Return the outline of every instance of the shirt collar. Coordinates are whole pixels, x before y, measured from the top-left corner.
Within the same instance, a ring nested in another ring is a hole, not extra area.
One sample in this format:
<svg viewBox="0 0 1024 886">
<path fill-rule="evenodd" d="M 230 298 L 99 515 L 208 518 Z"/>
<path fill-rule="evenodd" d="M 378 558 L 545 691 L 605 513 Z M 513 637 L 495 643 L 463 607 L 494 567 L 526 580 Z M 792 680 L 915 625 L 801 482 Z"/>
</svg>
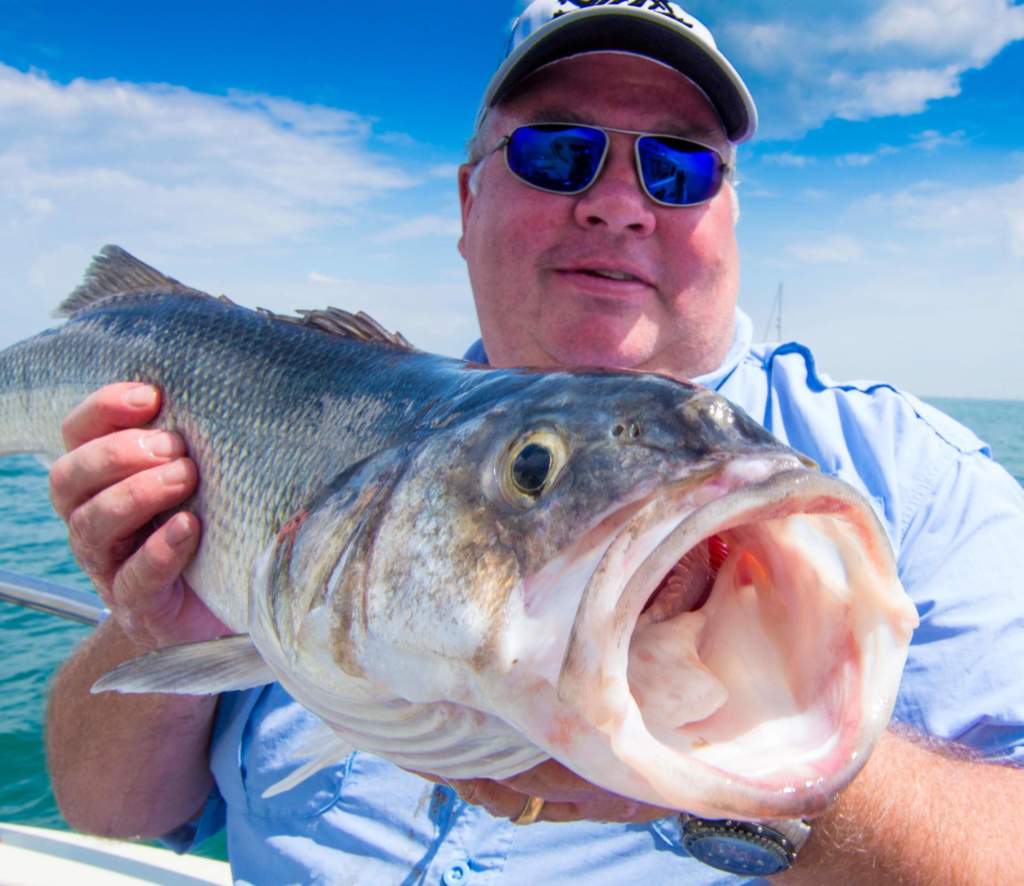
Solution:
<svg viewBox="0 0 1024 886">
<path fill-rule="evenodd" d="M 717 391 L 748 353 L 751 346 L 753 329 L 752 322 L 747 314 L 737 307 L 735 310 L 734 321 L 733 339 L 730 348 L 719 367 L 709 373 L 692 378 L 691 381 Z"/>
</svg>

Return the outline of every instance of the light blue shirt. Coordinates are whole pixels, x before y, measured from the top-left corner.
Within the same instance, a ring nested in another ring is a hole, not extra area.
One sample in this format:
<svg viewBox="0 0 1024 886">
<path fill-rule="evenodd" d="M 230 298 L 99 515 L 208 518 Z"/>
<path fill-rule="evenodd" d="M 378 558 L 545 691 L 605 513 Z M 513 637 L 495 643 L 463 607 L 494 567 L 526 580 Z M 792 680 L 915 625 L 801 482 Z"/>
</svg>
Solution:
<svg viewBox="0 0 1024 886">
<path fill-rule="evenodd" d="M 965 427 L 890 385 L 863 382 L 837 384 L 818 371 L 811 351 L 801 344 L 752 344 L 750 319 L 738 311 L 733 346 L 720 369 L 695 381 L 719 390 L 776 435 L 864 493 L 874 505 L 895 547 L 901 579 L 920 615 L 895 709 L 895 719 L 926 733 L 966 743 L 992 759 L 1024 761 L 1024 690 L 1018 667 L 1024 659 L 1024 583 L 1020 579 L 1021 540 L 1024 536 L 1024 489 L 990 458 L 990 450 Z M 742 881 L 696 863 L 681 849 L 679 825 L 673 817 L 641 825 L 581 823 L 514 826 L 458 799 L 450 789 L 433 785 L 378 758 L 358 752 L 280 796 L 263 801 L 262 792 L 295 768 L 286 750 L 297 732 L 309 728 L 315 720 L 276 685 L 221 697 L 211 746 L 211 766 L 217 785 L 200 818 L 167 839 L 180 850 L 226 826 L 234 879 L 255 884 L 310 883 L 437 884 L 460 886 L 495 884 L 737 883 Z M 486 362 L 479 341 L 466 357 Z"/>
</svg>

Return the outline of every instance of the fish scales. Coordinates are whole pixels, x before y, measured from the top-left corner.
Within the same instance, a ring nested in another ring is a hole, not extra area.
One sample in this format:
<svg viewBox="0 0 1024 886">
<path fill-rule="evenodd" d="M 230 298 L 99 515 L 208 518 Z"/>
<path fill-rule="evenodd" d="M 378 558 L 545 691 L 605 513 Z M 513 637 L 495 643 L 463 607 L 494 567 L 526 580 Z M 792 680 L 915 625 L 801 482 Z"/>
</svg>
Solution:
<svg viewBox="0 0 1024 886">
<path fill-rule="evenodd" d="M 417 351 L 367 317 L 330 309 L 288 318 L 248 310 L 187 288 L 113 247 L 105 247 L 67 304 L 68 322 L 0 353 L 0 450 L 61 454 L 60 421 L 85 396 L 107 382 L 139 380 L 161 388 L 164 405 L 153 426 L 181 432 L 199 469 L 200 487 L 188 506 L 204 524 L 200 549 L 185 575 L 211 609 L 242 638 L 159 651 L 114 669 L 93 691 L 218 692 L 276 680 L 326 724 L 317 755 L 272 790 L 281 791 L 355 746 L 416 770 L 454 778 L 510 776 L 552 757 L 608 791 L 713 818 L 767 819 L 817 814 L 857 772 L 888 722 L 916 613 L 900 587 L 888 539 L 864 497 L 773 438 L 747 415 L 714 392 L 656 375 L 607 371 L 493 370 Z"/>
<path fill-rule="evenodd" d="M 193 573 L 197 586 L 208 588 L 208 603 L 232 628 L 245 629 L 246 614 L 232 588 L 248 584 L 246 570 L 281 525 L 331 477 L 368 455 L 410 439 L 431 417 L 430 403 L 451 403 L 473 386 L 473 374 L 454 361 L 337 336 L 309 327 L 296 326 L 204 296 L 148 293 L 112 298 L 69 320 L 63 327 L 8 349 L 0 359 L 0 452 L 37 452 L 55 458 L 64 452 L 59 432 L 62 419 L 94 389 L 119 380 L 151 383 L 163 391 L 165 405 L 154 426 L 183 433 L 204 483 L 190 508 L 202 515 L 209 548 L 237 551 L 240 555 L 224 563 L 205 562 L 202 553 Z"/>
</svg>

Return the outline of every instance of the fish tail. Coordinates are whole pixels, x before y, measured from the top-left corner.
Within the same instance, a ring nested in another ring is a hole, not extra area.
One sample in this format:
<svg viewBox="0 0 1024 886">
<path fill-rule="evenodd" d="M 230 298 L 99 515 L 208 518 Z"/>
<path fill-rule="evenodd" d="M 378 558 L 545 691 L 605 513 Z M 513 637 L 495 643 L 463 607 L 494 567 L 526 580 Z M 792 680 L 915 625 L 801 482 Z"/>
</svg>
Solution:
<svg viewBox="0 0 1024 886">
<path fill-rule="evenodd" d="M 33 453 L 50 460 L 60 457 L 64 450 L 61 428 L 64 417 L 97 385 L 75 381 L 60 351 L 46 340 L 52 332 L 18 344 L 0 352 L 0 455 L 19 453 Z"/>
</svg>

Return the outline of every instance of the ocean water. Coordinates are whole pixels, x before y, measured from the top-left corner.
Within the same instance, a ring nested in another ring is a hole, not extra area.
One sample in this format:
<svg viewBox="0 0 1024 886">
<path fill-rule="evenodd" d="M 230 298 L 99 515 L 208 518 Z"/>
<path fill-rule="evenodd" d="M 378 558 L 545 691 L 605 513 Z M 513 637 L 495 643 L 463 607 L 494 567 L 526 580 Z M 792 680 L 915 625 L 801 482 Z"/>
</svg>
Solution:
<svg viewBox="0 0 1024 886">
<path fill-rule="evenodd" d="M 56 806 L 46 768 L 43 729 L 47 687 L 62 662 L 92 628 L 0 601 L 0 821 L 43 827 L 67 828 Z M 68 546 L 64 524 L 58 519 L 49 502 L 46 468 L 32 456 L 0 457 L 0 570 L 23 574 L 90 591 L 91 583 L 76 565 Z M 226 860 L 224 838 L 215 836 L 198 849 L 198 854 Z"/>
<path fill-rule="evenodd" d="M 46 688 L 60 664 L 91 629 L 0 601 L 0 816 L 0 820 L 44 827 L 66 827 L 55 805 L 45 765 L 43 734 Z M 78 569 L 67 546 L 64 526 L 53 513 L 48 500 L 46 472 L 40 463 L 29 456 L 0 457 L 0 568 L 90 590 L 89 580 Z M 1024 402 L 947 399 L 934 399 L 932 403 L 970 427 L 991 445 L 995 456 L 1024 486 Z M 224 858 L 224 842 L 215 838 L 202 847 L 202 854 Z"/>
</svg>

